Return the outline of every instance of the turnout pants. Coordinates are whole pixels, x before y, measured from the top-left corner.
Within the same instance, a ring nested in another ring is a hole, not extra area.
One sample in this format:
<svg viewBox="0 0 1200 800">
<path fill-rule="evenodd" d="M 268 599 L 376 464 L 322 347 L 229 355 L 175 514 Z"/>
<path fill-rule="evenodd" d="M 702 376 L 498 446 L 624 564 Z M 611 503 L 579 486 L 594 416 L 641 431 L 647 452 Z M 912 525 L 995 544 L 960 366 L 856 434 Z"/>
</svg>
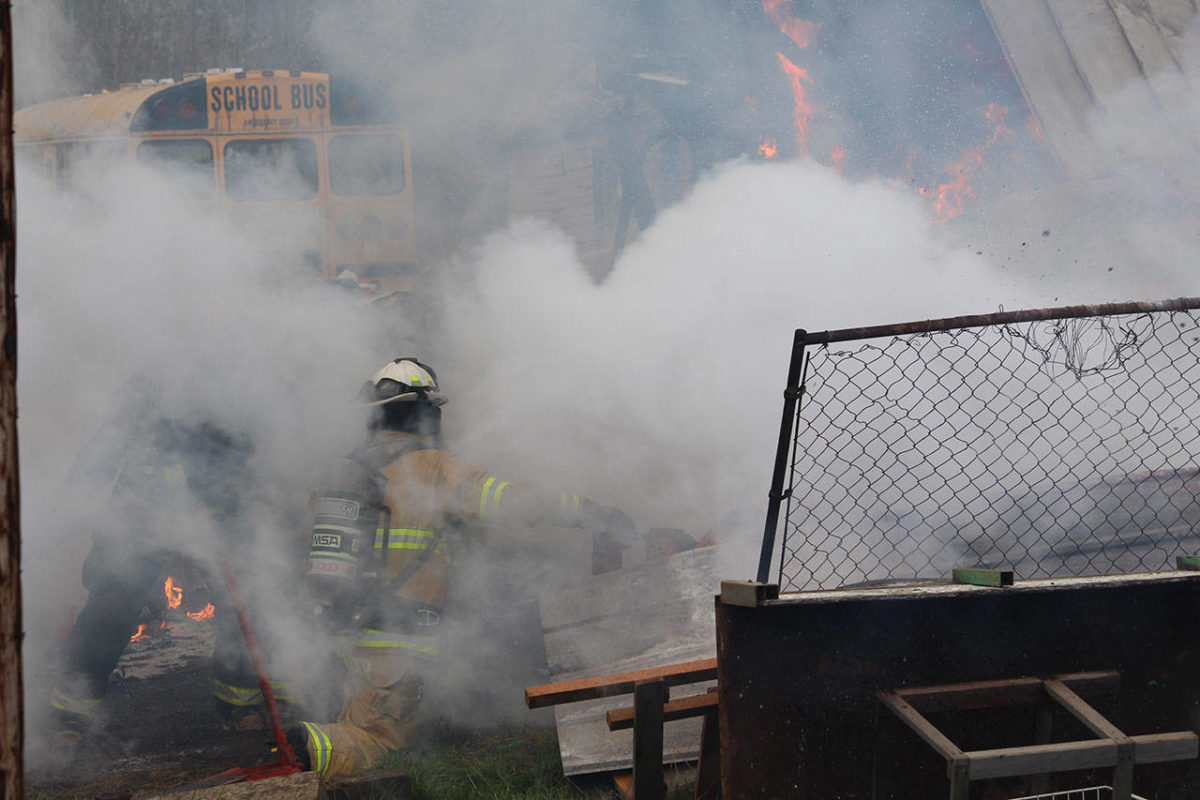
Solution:
<svg viewBox="0 0 1200 800">
<path fill-rule="evenodd" d="M 436 653 L 434 648 L 392 635 L 369 631 L 364 633 L 346 660 L 347 668 L 345 691 L 346 700 L 336 722 L 331 724 L 301 723 L 308 735 L 307 748 L 311 768 L 329 777 L 347 776 L 378 767 L 390 753 L 407 749 L 415 740 L 421 718 L 420 709 L 425 673 L 432 667 Z"/>
</svg>

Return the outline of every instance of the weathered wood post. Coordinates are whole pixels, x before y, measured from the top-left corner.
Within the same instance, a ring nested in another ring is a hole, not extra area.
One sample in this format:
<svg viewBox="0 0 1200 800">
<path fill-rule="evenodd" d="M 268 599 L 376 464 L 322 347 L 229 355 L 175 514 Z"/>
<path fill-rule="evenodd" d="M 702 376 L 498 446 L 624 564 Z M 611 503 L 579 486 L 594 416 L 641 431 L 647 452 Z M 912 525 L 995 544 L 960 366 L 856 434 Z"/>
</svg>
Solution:
<svg viewBox="0 0 1200 800">
<path fill-rule="evenodd" d="M 16 377 L 15 250 L 15 192 L 12 132 L 13 91 L 11 12 L 10 2 L 0 2 L 0 266 L 3 276 L 0 286 L 0 410 L 0 800 L 24 798 L 23 743 L 24 730 L 21 651 L 22 637 L 22 609 L 21 602 Z"/>
</svg>

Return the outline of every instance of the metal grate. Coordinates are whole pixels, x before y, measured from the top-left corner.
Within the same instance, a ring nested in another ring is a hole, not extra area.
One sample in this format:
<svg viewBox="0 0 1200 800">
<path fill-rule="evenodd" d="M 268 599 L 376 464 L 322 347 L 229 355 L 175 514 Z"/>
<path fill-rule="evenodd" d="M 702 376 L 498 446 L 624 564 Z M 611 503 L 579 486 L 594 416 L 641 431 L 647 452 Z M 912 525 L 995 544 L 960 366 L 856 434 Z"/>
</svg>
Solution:
<svg viewBox="0 0 1200 800">
<path fill-rule="evenodd" d="M 1104 786 L 1098 786 L 1079 789 L 1019 797 L 1010 800 L 1110 800 L 1115 796 L 1112 787 Z M 1135 794 L 1131 794 L 1129 800 L 1146 800 Z"/>
<path fill-rule="evenodd" d="M 796 335 L 758 580 L 768 581 L 778 517 L 784 509 L 777 577 L 782 590 L 822 589 L 880 580 L 946 577 L 954 566 L 1007 567 L 1023 578 L 1151 570 L 1173 566 L 1173 558 L 1200 544 L 1200 299 L 1014 312 L 875 328 Z"/>
</svg>

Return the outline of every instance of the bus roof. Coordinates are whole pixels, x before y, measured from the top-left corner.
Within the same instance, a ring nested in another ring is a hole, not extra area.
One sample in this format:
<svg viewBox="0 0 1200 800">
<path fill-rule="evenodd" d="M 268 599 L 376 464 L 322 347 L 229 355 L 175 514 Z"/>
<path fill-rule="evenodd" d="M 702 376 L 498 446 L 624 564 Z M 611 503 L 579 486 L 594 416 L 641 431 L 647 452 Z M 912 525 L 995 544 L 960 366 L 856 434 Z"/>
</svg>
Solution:
<svg viewBox="0 0 1200 800">
<path fill-rule="evenodd" d="M 205 117 L 206 94 L 213 89 L 252 79 L 267 79 L 277 76 L 327 82 L 330 78 L 327 74 L 282 70 L 240 70 L 212 73 L 175 83 L 148 81 L 116 90 L 43 102 L 14 113 L 14 135 L 17 143 L 50 140 L 127 136 L 131 131 L 206 130 L 207 123 L 199 124 Z M 149 111 L 160 97 L 181 98 L 171 105 L 176 111 L 180 103 L 192 99 L 198 124 L 160 125 L 149 119 Z"/>
</svg>

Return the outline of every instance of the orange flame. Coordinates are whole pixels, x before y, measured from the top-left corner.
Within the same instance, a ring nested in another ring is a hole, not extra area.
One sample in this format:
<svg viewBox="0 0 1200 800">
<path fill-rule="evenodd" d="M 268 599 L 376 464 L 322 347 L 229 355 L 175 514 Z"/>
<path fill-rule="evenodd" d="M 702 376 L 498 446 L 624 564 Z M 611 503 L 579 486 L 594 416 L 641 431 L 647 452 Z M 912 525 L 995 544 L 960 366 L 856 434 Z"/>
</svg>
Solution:
<svg viewBox="0 0 1200 800">
<path fill-rule="evenodd" d="M 759 148 L 758 152 L 767 160 L 771 160 L 777 155 L 777 148 L 776 141 L 772 138 L 767 138 Z"/>
<path fill-rule="evenodd" d="M 959 161 L 948 165 L 947 172 L 951 178 L 949 182 L 940 184 L 933 200 L 933 215 L 931 222 L 943 222 L 964 214 L 964 203 L 977 197 L 970 181 L 984 165 L 984 155 L 1001 141 L 1011 137 L 1012 133 L 1005 121 L 1009 108 L 990 102 L 984 109 L 985 116 L 995 126 L 986 144 L 965 151 Z M 920 194 L 927 194 L 926 190 L 920 189 Z"/>
<path fill-rule="evenodd" d="M 215 616 L 215 608 L 212 603 L 208 603 L 202 611 L 194 612 L 187 612 L 188 617 L 196 621 L 201 621 L 211 619 Z"/>
<path fill-rule="evenodd" d="M 173 577 L 168 576 L 164 584 L 164 591 L 169 608 L 174 609 L 180 607 L 182 602 L 183 592 L 175 583 Z"/>
<path fill-rule="evenodd" d="M 763 0 L 763 8 L 768 17 L 779 26 L 780 30 L 800 48 L 807 48 L 815 38 L 821 27 L 819 22 L 808 21 L 797 18 L 782 10 L 784 5 L 790 6 L 793 0 Z"/>
<path fill-rule="evenodd" d="M 840 175 L 844 173 L 845 166 L 844 161 L 846 154 L 845 148 L 841 144 L 836 144 L 832 146 L 830 155 L 832 164 Z"/>
<path fill-rule="evenodd" d="M 793 119 L 798 155 L 804 156 L 808 155 L 809 121 L 815 110 L 808 104 L 804 82 L 812 83 L 806 70 L 797 66 L 781 53 L 777 53 L 780 64 L 789 82 L 793 96 Z"/>
<path fill-rule="evenodd" d="M 146 624 L 139 624 L 136 633 L 130 638 L 130 642 L 137 641 L 141 639 L 147 638 L 150 636 L 146 632 Z"/>
<path fill-rule="evenodd" d="M 1028 113 L 1026 120 L 1026 125 L 1027 127 L 1039 142 L 1045 142 L 1045 137 L 1041 127 L 1037 120 L 1032 113 Z"/>
<path fill-rule="evenodd" d="M 780 65 L 789 83 L 793 97 L 793 118 L 797 147 L 797 155 L 801 157 L 807 156 L 809 151 L 809 121 L 816 109 L 809 103 L 804 83 L 813 83 L 807 71 L 797 66 L 781 52 L 776 52 Z M 790 14 L 791 0 L 762 0 L 763 11 L 799 49 L 809 48 L 821 27 L 820 23 L 800 19 Z"/>
</svg>

